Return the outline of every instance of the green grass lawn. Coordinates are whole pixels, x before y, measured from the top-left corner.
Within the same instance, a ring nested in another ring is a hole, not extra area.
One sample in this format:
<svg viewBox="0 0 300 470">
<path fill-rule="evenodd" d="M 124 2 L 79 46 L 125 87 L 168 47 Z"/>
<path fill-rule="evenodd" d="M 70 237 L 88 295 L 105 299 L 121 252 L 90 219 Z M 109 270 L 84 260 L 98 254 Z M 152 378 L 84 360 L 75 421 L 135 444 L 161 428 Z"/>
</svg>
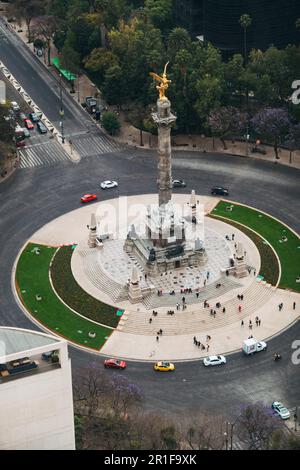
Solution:
<svg viewBox="0 0 300 470">
<path fill-rule="evenodd" d="M 23 303 L 30 313 L 39 321 L 52 331 L 81 345 L 99 350 L 104 343 L 106 339 L 112 332 L 112 330 L 99 326 L 77 315 L 61 303 L 52 288 L 49 279 L 49 265 L 56 249 L 51 247 L 29 243 L 21 254 L 17 267 L 16 276 L 16 281 L 19 295 Z M 88 335 L 90 331 L 96 333 L 96 337 L 91 339 Z M 39 255 L 32 251 L 36 246 L 41 250 Z M 40 295 L 42 300 L 37 300 L 35 295 Z"/>
<path fill-rule="evenodd" d="M 277 284 L 279 276 L 279 266 L 278 261 L 270 245 L 265 243 L 263 239 L 251 230 L 232 220 L 228 220 L 228 223 L 233 226 L 240 230 L 254 242 L 259 252 L 261 260 L 261 264 L 259 274 L 264 277 L 265 281 L 273 285 Z M 214 219 L 219 217 L 215 215 L 211 215 Z"/>
<path fill-rule="evenodd" d="M 285 288 L 300 292 L 300 283 L 296 283 L 296 279 L 300 274 L 300 239 L 294 233 L 281 223 L 272 218 L 253 209 L 233 204 L 233 210 L 230 212 L 226 211 L 226 207 L 232 205 L 227 202 L 221 201 L 212 212 L 212 215 L 222 216 L 230 220 L 237 221 L 254 230 L 264 238 L 266 239 L 276 252 L 280 260 L 282 272 L 279 286 Z M 283 236 L 288 237 L 286 242 L 281 241 Z"/>
<path fill-rule="evenodd" d="M 71 268 L 71 259 L 73 252 L 72 246 L 64 246 L 58 250 L 54 258 L 51 268 L 51 276 L 54 288 L 58 294 L 66 304 L 79 313 L 90 319 L 111 327 L 117 327 L 120 318 L 116 316 L 117 309 L 94 298 L 84 291 L 78 284 L 74 278 Z"/>
</svg>

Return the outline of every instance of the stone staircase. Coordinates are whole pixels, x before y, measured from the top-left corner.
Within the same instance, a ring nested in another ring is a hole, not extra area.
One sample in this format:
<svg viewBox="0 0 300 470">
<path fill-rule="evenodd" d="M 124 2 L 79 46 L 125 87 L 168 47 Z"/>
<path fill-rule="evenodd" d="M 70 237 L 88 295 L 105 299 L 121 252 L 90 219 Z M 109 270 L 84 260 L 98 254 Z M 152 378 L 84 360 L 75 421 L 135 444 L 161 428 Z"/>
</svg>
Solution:
<svg viewBox="0 0 300 470">
<path fill-rule="evenodd" d="M 162 296 L 158 296 L 156 291 L 143 300 L 143 303 L 147 309 L 153 309 L 161 307 L 169 307 L 172 309 L 174 309 L 177 303 L 182 304 L 182 297 L 185 297 L 187 305 L 197 303 L 202 303 L 206 300 L 209 300 L 223 295 L 233 289 L 239 288 L 243 286 L 232 278 L 228 277 L 223 277 L 222 279 L 218 280 L 204 288 L 204 287 L 199 289 L 199 295 L 197 299 L 196 293 L 188 294 L 176 293 L 175 295 L 165 294 Z M 221 286 L 216 289 L 216 285 L 221 282 Z"/>
<path fill-rule="evenodd" d="M 83 270 L 90 281 L 95 287 L 106 294 L 111 298 L 113 302 L 120 302 L 124 301 L 128 299 L 128 295 L 126 287 L 118 283 L 114 280 L 106 275 L 97 261 L 97 254 L 96 256 L 97 249 L 90 249 L 88 250 L 79 250 L 78 253 L 82 260 L 82 266 Z"/>
<path fill-rule="evenodd" d="M 158 330 L 161 328 L 164 336 L 171 335 L 196 334 L 202 332 L 210 332 L 217 328 L 224 327 L 237 321 L 251 317 L 253 325 L 255 322 L 256 311 L 269 301 L 275 289 L 269 285 L 255 281 L 243 292 L 245 301 L 241 302 L 235 297 L 225 301 L 220 309 L 215 309 L 217 312 L 215 319 L 210 313 L 210 308 L 204 308 L 203 305 L 193 311 L 185 310 L 175 311 L 175 314 L 171 316 L 166 313 L 159 312 L 156 317 L 152 316 L 152 312 L 138 311 L 126 311 L 118 325 L 118 330 L 128 333 L 144 335 L 156 335 Z M 243 306 L 241 314 L 237 311 L 239 303 Z M 222 314 L 222 307 L 226 307 L 226 313 Z M 148 323 L 151 316 L 153 323 Z M 245 320 L 245 328 L 249 327 Z"/>
</svg>

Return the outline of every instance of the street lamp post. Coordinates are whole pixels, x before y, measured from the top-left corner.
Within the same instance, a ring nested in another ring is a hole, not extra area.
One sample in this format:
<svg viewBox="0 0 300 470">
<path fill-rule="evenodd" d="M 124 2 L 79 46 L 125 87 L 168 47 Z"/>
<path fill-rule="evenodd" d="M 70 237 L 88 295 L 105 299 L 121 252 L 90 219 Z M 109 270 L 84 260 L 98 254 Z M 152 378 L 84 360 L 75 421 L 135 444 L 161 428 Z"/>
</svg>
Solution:
<svg viewBox="0 0 300 470">
<path fill-rule="evenodd" d="M 294 421 L 295 429 L 294 427 L 295 432 L 297 431 L 297 427 L 298 415 L 298 407 L 296 406 L 294 417 Z"/>
<path fill-rule="evenodd" d="M 60 122 L 61 130 L 62 143 L 64 144 L 65 140 L 64 133 L 64 113 L 63 102 L 62 85 L 61 80 L 62 76 L 60 73 L 60 112 L 59 112 L 61 120 Z"/>
<path fill-rule="evenodd" d="M 77 85 L 78 99 L 78 103 L 80 103 L 80 86 L 79 77 L 79 73 L 77 76 Z"/>
</svg>

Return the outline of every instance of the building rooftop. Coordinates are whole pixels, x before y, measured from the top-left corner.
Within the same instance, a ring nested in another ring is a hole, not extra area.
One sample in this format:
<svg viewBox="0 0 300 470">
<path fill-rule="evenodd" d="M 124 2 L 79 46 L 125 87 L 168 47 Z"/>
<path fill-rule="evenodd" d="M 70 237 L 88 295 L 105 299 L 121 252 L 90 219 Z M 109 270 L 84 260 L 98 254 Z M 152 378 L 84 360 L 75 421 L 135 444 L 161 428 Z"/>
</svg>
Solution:
<svg viewBox="0 0 300 470">
<path fill-rule="evenodd" d="M 54 348 L 54 345 L 58 345 L 58 343 L 62 343 L 62 339 L 43 333 L 24 329 L 5 327 L 0 327 L 0 364 L 2 358 L 6 358 L 33 350 L 49 346 Z"/>
</svg>

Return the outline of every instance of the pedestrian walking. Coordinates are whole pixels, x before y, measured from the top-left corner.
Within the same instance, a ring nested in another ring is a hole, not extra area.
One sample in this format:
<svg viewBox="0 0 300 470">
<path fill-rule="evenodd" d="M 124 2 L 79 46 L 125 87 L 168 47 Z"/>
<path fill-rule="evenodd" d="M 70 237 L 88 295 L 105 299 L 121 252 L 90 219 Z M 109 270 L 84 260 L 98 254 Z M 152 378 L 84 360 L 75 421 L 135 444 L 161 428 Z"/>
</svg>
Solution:
<svg viewBox="0 0 300 470">
<path fill-rule="evenodd" d="M 207 353 L 209 350 L 209 344 L 207 344 Z"/>
<path fill-rule="evenodd" d="M 179 310 L 180 310 L 180 305 L 178 302 L 176 305 L 176 309 Z"/>
<path fill-rule="evenodd" d="M 226 309 L 227 308 L 223 307 L 222 312 L 225 313 L 226 313 Z"/>
<path fill-rule="evenodd" d="M 238 300 L 241 300 L 241 297 L 239 293 L 237 296 Z"/>
<path fill-rule="evenodd" d="M 208 270 L 206 276 L 207 280 L 208 280 L 210 276 L 210 272 Z"/>
<path fill-rule="evenodd" d="M 242 328 L 244 325 L 244 321 L 242 319 L 241 324 Z"/>
<path fill-rule="evenodd" d="M 159 336 L 156 336 L 156 341 L 159 342 Z"/>
<path fill-rule="evenodd" d="M 203 283 L 205 288 L 206 284 L 206 279 L 205 278 Z"/>
<path fill-rule="evenodd" d="M 238 308 L 239 314 L 242 310 L 242 306 L 240 305 L 239 304 Z"/>
<path fill-rule="evenodd" d="M 297 309 L 296 308 L 296 302 L 293 302 L 293 310 Z"/>
<path fill-rule="evenodd" d="M 244 294 L 240 295 L 240 298 L 243 302 L 244 298 L 244 295 L 242 295 Z"/>
<path fill-rule="evenodd" d="M 152 323 L 152 318 L 149 318 L 149 323 Z"/>
<path fill-rule="evenodd" d="M 194 344 L 197 342 L 196 337 L 194 335 L 193 340 Z"/>
<path fill-rule="evenodd" d="M 256 269 L 254 269 L 254 273 L 253 271 L 254 276 L 256 276 Z"/>
<path fill-rule="evenodd" d="M 216 316 L 216 311 L 214 309 L 213 313 L 214 319 Z"/>
<path fill-rule="evenodd" d="M 234 240 L 235 236 L 236 235 L 232 234 L 232 242 Z"/>
<path fill-rule="evenodd" d="M 196 294 L 197 300 L 199 296 L 199 292 L 197 292 Z"/>
<path fill-rule="evenodd" d="M 185 302 L 185 297 L 182 297 L 182 301 L 184 305 Z"/>
<path fill-rule="evenodd" d="M 262 325 L 261 324 L 261 319 L 258 319 L 258 326 Z"/>
</svg>

